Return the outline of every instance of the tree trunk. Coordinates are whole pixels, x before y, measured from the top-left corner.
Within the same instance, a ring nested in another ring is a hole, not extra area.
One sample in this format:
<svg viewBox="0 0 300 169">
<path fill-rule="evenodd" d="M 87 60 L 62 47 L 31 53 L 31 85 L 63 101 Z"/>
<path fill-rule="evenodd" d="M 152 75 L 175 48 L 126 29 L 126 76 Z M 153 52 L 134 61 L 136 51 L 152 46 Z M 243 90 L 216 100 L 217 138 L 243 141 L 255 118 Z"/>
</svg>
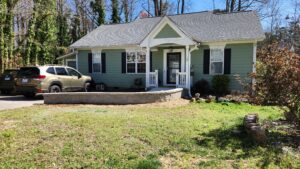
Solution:
<svg viewBox="0 0 300 169">
<path fill-rule="evenodd" d="M 118 9 L 118 0 L 112 0 L 112 19 L 111 17 L 112 23 L 119 23 L 120 21 Z"/>
<path fill-rule="evenodd" d="M 242 6 L 241 2 L 242 4 L 241 0 L 239 0 L 238 3 L 238 11 L 241 11 L 241 4 Z"/>
<path fill-rule="evenodd" d="M 129 21 L 129 11 L 128 0 L 123 0 L 123 4 L 124 12 L 125 22 L 128 23 Z"/>
<path fill-rule="evenodd" d="M 154 10 L 155 16 L 159 16 L 159 9 L 158 4 L 158 0 L 153 0 L 154 6 Z"/>
<path fill-rule="evenodd" d="M 235 7 L 235 0 L 231 0 L 230 12 L 233 12 Z"/>
<path fill-rule="evenodd" d="M 184 14 L 185 6 L 185 0 L 182 0 L 181 9 L 181 14 Z"/>
<path fill-rule="evenodd" d="M 159 16 L 162 16 L 163 6 L 163 0 L 160 0 L 159 9 Z"/>
<path fill-rule="evenodd" d="M 230 7 L 229 8 L 230 5 L 230 4 L 229 0 L 226 0 L 226 12 L 229 12 L 231 10 L 229 9 Z"/>
<path fill-rule="evenodd" d="M 177 0 L 177 14 L 180 14 L 180 1 L 182 0 Z"/>
</svg>

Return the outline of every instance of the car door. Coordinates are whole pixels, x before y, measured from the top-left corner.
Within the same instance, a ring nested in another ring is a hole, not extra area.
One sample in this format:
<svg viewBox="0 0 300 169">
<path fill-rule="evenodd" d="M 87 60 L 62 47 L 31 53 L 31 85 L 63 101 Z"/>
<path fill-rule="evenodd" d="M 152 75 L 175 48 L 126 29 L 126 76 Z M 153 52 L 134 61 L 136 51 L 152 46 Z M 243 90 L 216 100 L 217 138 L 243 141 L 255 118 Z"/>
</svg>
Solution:
<svg viewBox="0 0 300 169">
<path fill-rule="evenodd" d="M 72 77 L 71 84 L 70 84 L 72 88 L 72 90 L 79 90 L 83 89 L 84 84 L 83 83 L 81 76 L 81 74 L 74 69 L 72 68 L 66 68 L 68 72 L 69 76 L 71 76 Z"/>
<path fill-rule="evenodd" d="M 67 70 L 63 67 L 55 67 L 57 79 L 62 85 L 62 90 L 65 91 L 71 91 L 72 89 L 71 83 L 72 81 L 72 77 L 68 75 L 68 74 Z"/>
</svg>

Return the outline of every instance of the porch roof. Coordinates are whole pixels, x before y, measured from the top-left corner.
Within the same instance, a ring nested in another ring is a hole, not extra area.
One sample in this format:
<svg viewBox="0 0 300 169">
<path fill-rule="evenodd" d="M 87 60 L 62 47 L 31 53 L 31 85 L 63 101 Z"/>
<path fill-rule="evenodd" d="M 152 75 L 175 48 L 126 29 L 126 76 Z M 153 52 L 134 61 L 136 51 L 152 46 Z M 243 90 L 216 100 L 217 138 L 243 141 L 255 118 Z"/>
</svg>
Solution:
<svg viewBox="0 0 300 169">
<path fill-rule="evenodd" d="M 173 23 L 187 35 L 196 42 L 211 42 L 243 40 L 260 40 L 264 38 L 264 33 L 260 22 L 257 13 L 253 11 L 238 12 L 234 13 L 218 14 L 209 11 L 207 12 L 203 12 L 178 15 L 171 15 L 167 16 Z M 82 48 L 105 47 L 118 46 L 139 45 L 145 38 L 155 27 L 162 19 L 164 17 L 156 17 L 152 18 L 139 19 L 130 23 L 105 25 L 102 25 L 79 40 L 70 46 L 72 48 Z"/>
</svg>

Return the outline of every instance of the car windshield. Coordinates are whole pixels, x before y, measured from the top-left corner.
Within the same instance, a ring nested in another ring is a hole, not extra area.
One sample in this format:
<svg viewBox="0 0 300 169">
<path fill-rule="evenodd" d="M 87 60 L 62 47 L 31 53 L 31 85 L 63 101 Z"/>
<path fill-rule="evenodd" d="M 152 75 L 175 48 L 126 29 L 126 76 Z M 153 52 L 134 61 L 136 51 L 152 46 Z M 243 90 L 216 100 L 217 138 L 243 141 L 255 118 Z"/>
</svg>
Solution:
<svg viewBox="0 0 300 169">
<path fill-rule="evenodd" d="M 39 76 L 40 72 L 40 70 L 36 67 L 24 67 L 26 68 L 21 68 L 19 72 L 18 73 L 18 77 L 35 77 Z"/>
</svg>

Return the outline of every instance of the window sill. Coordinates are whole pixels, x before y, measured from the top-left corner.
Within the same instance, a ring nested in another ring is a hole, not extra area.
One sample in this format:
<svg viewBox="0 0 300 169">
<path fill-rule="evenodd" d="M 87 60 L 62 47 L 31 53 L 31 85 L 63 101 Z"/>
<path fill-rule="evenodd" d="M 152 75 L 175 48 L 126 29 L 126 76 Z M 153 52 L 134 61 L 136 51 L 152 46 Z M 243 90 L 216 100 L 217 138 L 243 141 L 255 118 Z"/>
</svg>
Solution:
<svg viewBox="0 0 300 169">
<path fill-rule="evenodd" d="M 130 75 L 134 75 L 137 74 L 135 75 L 143 74 L 147 74 L 145 73 L 125 73 Z"/>
<path fill-rule="evenodd" d="M 211 73 L 208 75 L 224 75 L 224 73 Z"/>
</svg>

